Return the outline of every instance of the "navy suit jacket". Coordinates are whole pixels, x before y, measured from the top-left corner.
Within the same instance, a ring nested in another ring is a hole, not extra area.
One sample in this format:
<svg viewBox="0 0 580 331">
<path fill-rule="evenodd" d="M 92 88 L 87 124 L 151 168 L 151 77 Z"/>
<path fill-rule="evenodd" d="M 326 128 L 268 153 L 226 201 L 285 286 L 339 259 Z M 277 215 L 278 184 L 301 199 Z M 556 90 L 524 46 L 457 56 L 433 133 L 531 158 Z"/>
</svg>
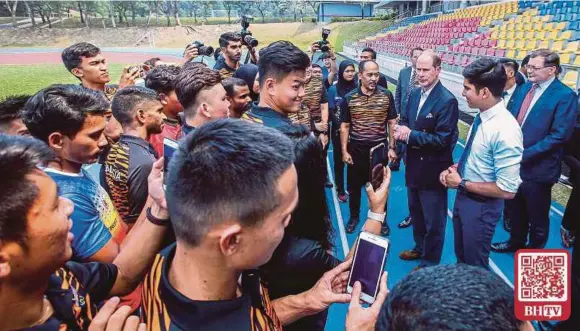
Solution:
<svg viewBox="0 0 580 331">
<path fill-rule="evenodd" d="M 531 109 L 522 127 L 524 150 L 520 170 L 522 180 L 544 183 L 556 183 L 560 176 L 564 145 L 570 139 L 576 122 L 578 102 L 576 93 L 556 78 L 549 86 Z M 513 96 L 514 101 L 512 106 L 508 109 L 516 118 L 527 93 L 531 89 L 532 83 L 527 81 Z"/>
<path fill-rule="evenodd" d="M 412 69 L 413 67 L 409 66 L 404 68 L 400 71 L 397 83 L 395 94 L 395 104 L 397 112 L 400 114 L 406 109 L 408 98 L 408 93 L 407 89 L 411 77 Z"/>
<path fill-rule="evenodd" d="M 408 126 L 412 131 L 409 138 L 406 150 L 406 185 L 411 188 L 422 189 L 431 189 L 444 188 L 439 181 L 439 174 L 453 164 L 452 153 L 452 141 L 457 129 L 459 113 L 458 102 L 451 92 L 438 82 L 429 95 L 417 117 L 417 112 L 420 100 L 421 88 L 414 89 L 410 94 L 406 110 L 402 114 L 400 125 Z"/>
<path fill-rule="evenodd" d="M 521 90 L 523 86 L 524 85 L 516 85 L 516 87 L 512 96 L 510 99 L 510 100 L 506 106 L 507 109 L 511 111 L 511 110 L 513 107 L 513 106 L 515 99 L 514 97 L 518 94 L 519 90 Z"/>
</svg>

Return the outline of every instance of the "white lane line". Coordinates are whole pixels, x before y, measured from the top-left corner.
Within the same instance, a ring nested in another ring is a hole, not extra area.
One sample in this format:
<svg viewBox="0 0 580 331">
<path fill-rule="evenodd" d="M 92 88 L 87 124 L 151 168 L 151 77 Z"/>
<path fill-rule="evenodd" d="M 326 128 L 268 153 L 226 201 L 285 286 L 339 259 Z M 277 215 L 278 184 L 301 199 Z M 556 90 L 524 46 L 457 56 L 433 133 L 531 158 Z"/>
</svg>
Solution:
<svg viewBox="0 0 580 331">
<path fill-rule="evenodd" d="M 330 161 L 327 155 L 327 171 L 329 179 L 333 184 L 333 188 L 331 188 L 336 216 L 337 220 L 339 233 L 341 240 L 344 257 L 346 258 L 349 252 L 349 247 L 344 226 L 344 222 L 342 216 L 340 206 L 338 201 L 337 194 L 335 188 L 336 188 L 336 184 L 333 177 L 333 172 L 330 166 Z"/>
<path fill-rule="evenodd" d="M 501 270 L 490 257 L 489 260 L 489 264 L 491 269 L 503 280 L 511 287 L 514 288 L 514 286 L 513 284 Z M 448 209 L 447 212 L 448 216 L 452 219 L 453 219 L 453 215 L 450 209 Z"/>
</svg>

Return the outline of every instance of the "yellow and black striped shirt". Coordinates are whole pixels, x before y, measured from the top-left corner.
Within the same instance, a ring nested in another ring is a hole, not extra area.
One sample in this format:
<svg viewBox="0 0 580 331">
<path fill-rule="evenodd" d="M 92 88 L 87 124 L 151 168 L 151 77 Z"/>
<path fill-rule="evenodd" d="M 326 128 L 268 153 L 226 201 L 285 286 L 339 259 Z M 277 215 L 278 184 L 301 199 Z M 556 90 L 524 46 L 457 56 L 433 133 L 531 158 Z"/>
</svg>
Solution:
<svg viewBox="0 0 580 331">
<path fill-rule="evenodd" d="M 176 246 L 174 243 L 158 254 L 152 266 L 143 283 L 142 305 L 144 320 L 149 331 L 174 331 L 178 330 L 219 331 L 277 331 L 282 330 L 282 326 L 276 314 L 270 301 L 267 289 L 263 286 L 256 272 L 246 272 L 242 274 L 241 291 L 243 296 L 231 300 L 213 301 L 197 301 L 191 300 L 180 293 L 170 284 L 168 270 L 174 256 Z"/>
</svg>

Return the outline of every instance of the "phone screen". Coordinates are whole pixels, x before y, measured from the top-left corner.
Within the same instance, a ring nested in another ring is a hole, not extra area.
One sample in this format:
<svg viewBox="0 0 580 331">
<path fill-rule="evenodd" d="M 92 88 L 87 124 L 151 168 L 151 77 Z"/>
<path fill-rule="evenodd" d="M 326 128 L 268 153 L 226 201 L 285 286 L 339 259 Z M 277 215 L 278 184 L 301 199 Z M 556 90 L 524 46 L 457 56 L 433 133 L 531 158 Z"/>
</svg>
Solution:
<svg viewBox="0 0 580 331">
<path fill-rule="evenodd" d="M 355 280 L 361 282 L 361 292 L 375 298 L 377 292 L 382 271 L 387 248 L 375 244 L 366 240 L 359 240 L 355 261 L 353 263 L 350 279 L 349 286 L 354 287 Z"/>
<path fill-rule="evenodd" d="M 384 176 L 384 168 L 387 164 L 387 160 L 386 147 L 384 143 L 381 143 L 371 149 L 370 154 L 370 181 L 372 185 L 374 190 L 376 190 L 382 184 Z"/>
<path fill-rule="evenodd" d="M 176 150 L 177 150 L 178 144 L 176 141 L 166 138 L 164 140 L 164 148 L 163 152 L 164 160 L 164 173 L 163 182 L 164 188 L 168 172 L 170 162 Z"/>
</svg>

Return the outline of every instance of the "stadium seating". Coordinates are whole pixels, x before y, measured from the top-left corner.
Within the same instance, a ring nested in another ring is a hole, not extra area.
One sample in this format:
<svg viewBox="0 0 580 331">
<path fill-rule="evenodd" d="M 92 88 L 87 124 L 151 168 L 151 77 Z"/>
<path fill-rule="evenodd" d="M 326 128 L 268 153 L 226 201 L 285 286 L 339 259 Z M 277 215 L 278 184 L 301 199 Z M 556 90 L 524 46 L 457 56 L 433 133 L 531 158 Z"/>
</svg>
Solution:
<svg viewBox="0 0 580 331">
<path fill-rule="evenodd" d="M 482 56 L 497 57 L 507 57 L 521 60 L 531 51 L 541 48 L 548 48 L 559 53 L 563 70 L 562 79 L 567 85 L 576 88 L 580 63 L 580 1 L 553 1 L 515 1 L 501 2 L 459 9 L 451 13 L 422 15 L 405 19 L 386 29 L 387 34 L 380 34 L 372 38 L 361 41 L 361 46 L 372 47 L 380 53 L 385 53 L 392 57 L 407 58 L 412 48 L 417 47 L 437 50 L 442 56 L 442 60 L 445 70 L 459 72 L 467 65 Z"/>
</svg>

